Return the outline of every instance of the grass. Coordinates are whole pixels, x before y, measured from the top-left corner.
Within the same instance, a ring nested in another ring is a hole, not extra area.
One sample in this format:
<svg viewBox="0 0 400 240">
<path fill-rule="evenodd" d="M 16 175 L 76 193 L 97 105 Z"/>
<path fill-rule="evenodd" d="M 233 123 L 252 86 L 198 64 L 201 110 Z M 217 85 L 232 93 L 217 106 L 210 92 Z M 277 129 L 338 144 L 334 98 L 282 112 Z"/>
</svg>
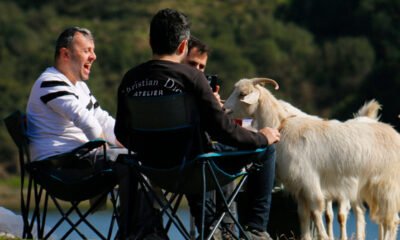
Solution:
<svg viewBox="0 0 400 240">
<path fill-rule="evenodd" d="M 20 238 L 12 236 L 13 235 L 6 234 L 2 235 L 0 232 L 0 240 L 12 240 L 10 239 L 15 240 L 19 240 Z"/>
<path fill-rule="evenodd" d="M 16 175 L 10 175 L 12 176 L 1 180 L 0 182 L 0 186 L 4 185 L 7 186 L 12 187 L 19 188 L 20 184 L 20 176 Z"/>
<path fill-rule="evenodd" d="M 16 175 L 3 179 L 1 179 L 0 184 L 0 206 L 2 206 L 9 209 L 15 210 L 19 210 L 20 206 L 20 177 Z"/>
</svg>

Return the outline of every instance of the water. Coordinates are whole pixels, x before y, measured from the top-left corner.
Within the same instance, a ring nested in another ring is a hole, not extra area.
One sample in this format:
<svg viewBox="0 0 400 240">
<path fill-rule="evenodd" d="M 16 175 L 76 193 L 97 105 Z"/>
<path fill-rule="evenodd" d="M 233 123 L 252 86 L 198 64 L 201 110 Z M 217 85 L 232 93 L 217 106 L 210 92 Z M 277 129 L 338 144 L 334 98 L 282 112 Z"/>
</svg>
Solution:
<svg viewBox="0 0 400 240">
<path fill-rule="evenodd" d="M 97 227 L 98 227 L 104 231 L 108 228 L 110 212 L 106 211 L 102 211 L 94 214 L 89 217 L 89 220 Z M 378 226 L 370 221 L 367 213 L 366 218 L 367 225 L 366 228 L 366 240 L 378 240 Z M 350 239 L 354 239 L 355 233 L 355 218 L 352 212 L 350 212 L 347 224 L 348 235 Z M 178 213 L 181 217 L 183 221 L 187 228 L 189 228 L 189 213 L 187 209 L 181 209 Z M 97 239 L 98 237 L 90 229 L 83 225 L 79 228 L 83 232 L 91 239 Z M 49 212 L 48 216 L 47 225 L 50 226 L 56 222 L 59 215 L 55 212 Z M 178 233 L 175 228 L 171 228 L 169 234 L 170 240 L 178 240 L 183 239 Z M 55 239 L 61 237 L 68 227 L 68 224 L 64 223 L 60 227 L 55 233 Z M 339 236 L 339 227 L 335 215 L 334 231 L 335 237 L 338 238 Z M 79 239 L 80 237 L 75 232 L 68 237 L 68 239 Z M 78 219 L 76 218 L 73 217 L 73 219 Z M 335 213 L 336 215 L 336 208 Z"/>
<path fill-rule="evenodd" d="M 379 239 L 378 230 L 378 225 L 370 221 L 368 213 L 366 215 L 366 240 L 377 240 Z M 347 231 L 349 239 L 355 239 L 356 233 L 355 234 L 356 228 L 356 221 L 353 213 L 352 211 L 349 215 L 347 223 Z M 334 234 L 337 239 L 340 235 L 340 230 L 339 225 L 337 222 L 337 212 L 335 208 L 335 217 L 334 222 L 335 220 L 334 227 Z M 399 240 L 399 235 L 398 238 Z"/>
<path fill-rule="evenodd" d="M 89 221 L 98 229 L 100 229 L 101 233 L 105 235 L 109 226 L 110 221 L 111 211 L 100 211 L 88 217 Z M 55 239 L 61 238 L 70 227 L 69 223 L 62 223 L 52 236 Z M 190 218 L 189 211 L 185 209 L 180 209 L 182 210 L 178 210 L 178 214 L 181 218 L 186 228 L 189 229 L 190 223 Z M 52 212 L 48 212 L 46 226 L 52 226 L 58 221 L 60 217 L 59 213 L 55 211 L 50 211 Z M 79 226 L 79 230 L 83 233 L 90 239 L 98 239 L 99 237 L 88 227 L 83 223 Z M 183 239 L 179 234 L 178 230 L 174 227 L 170 227 L 172 228 L 168 234 L 171 240 L 176 240 Z M 81 239 L 77 233 L 74 232 L 69 235 L 67 239 Z M 78 220 L 77 216 L 71 213 L 71 218 L 73 222 Z M 118 228 L 114 227 L 112 236 L 116 236 L 115 235 L 117 229 Z M 166 216 L 163 220 L 167 221 Z"/>
</svg>

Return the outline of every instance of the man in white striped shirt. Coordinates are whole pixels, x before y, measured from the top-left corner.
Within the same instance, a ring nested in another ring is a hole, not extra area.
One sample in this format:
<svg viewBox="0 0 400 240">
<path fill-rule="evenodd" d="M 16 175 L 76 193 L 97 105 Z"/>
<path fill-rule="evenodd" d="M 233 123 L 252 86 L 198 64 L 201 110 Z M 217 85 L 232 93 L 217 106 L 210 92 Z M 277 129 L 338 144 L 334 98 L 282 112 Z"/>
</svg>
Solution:
<svg viewBox="0 0 400 240">
<path fill-rule="evenodd" d="M 98 139 L 105 139 L 108 145 L 117 147 L 107 149 L 107 158 L 113 160 L 121 153 L 127 153 L 126 149 L 119 143 L 114 134 L 115 119 L 108 112 L 102 109 L 96 99 L 91 93 L 85 82 L 89 79 L 92 64 L 96 59 L 94 39 L 91 33 L 88 29 L 77 27 L 71 27 L 64 30 L 57 39 L 55 51 L 55 64 L 45 70 L 35 82 L 32 88 L 27 106 L 27 131 L 30 142 L 31 157 L 34 163 L 46 168 L 52 168 L 51 160 L 46 162 L 46 158 L 67 152 L 91 140 Z M 130 188 L 135 188 L 126 166 L 116 164 L 116 168 L 120 192 L 120 220 L 119 229 L 121 236 L 124 236 L 130 213 L 127 210 L 129 206 L 129 200 L 134 200 L 130 195 Z M 92 157 L 97 159 L 105 160 L 100 151 L 94 151 Z M 97 161 L 96 168 L 101 167 L 101 161 Z M 69 159 L 65 159 L 66 164 Z M 76 164 L 80 166 L 81 162 Z"/>
<path fill-rule="evenodd" d="M 57 40 L 55 58 L 55 65 L 46 69 L 40 76 L 33 85 L 27 106 L 28 134 L 30 141 L 30 148 L 33 161 L 45 159 L 47 157 L 69 151 L 77 147 L 90 140 L 101 138 L 106 140 L 111 144 L 122 146 L 116 140 L 113 130 L 115 122 L 114 118 L 101 108 L 84 81 L 88 80 L 92 64 L 96 60 L 94 40 L 92 34 L 89 30 L 77 27 L 72 27 L 65 30 Z"/>
</svg>

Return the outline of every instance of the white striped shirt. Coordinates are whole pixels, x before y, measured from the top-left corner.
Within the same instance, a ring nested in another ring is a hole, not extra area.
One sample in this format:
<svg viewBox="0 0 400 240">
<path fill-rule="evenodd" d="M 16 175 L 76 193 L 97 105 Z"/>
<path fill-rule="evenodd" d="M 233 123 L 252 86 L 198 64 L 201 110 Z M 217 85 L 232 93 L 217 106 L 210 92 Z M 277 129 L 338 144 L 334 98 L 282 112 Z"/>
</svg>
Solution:
<svg viewBox="0 0 400 240">
<path fill-rule="evenodd" d="M 96 99 L 90 92 L 89 88 L 83 81 L 79 81 L 74 85 L 61 73 L 55 67 L 50 67 L 43 72 L 33 85 L 27 105 L 27 115 L 28 135 L 30 142 L 30 148 L 32 160 L 40 160 L 50 156 L 66 152 L 71 150 L 90 140 L 98 138 L 104 133 L 106 140 L 112 144 L 115 144 L 115 140 L 114 130 L 115 120 L 105 111 L 100 108 Z"/>
</svg>

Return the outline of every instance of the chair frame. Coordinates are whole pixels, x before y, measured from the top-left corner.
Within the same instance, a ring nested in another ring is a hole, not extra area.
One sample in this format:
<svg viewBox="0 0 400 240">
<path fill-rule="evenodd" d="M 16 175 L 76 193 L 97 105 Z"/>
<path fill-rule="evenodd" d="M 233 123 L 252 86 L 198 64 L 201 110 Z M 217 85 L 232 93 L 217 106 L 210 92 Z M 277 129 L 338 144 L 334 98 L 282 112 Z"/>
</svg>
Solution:
<svg viewBox="0 0 400 240">
<path fill-rule="evenodd" d="M 37 238 L 42 239 L 48 239 L 57 230 L 59 226 L 65 222 L 69 224 L 71 228 L 59 239 L 66 239 L 71 233 L 76 232 L 83 240 L 88 238 L 77 228 L 81 223 L 85 223 L 99 239 L 111 239 L 114 231 L 114 225 L 118 224 L 119 218 L 117 208 L 118 194 L 115 194 L 113 190 L 103 192 L 86 211 L 82 211 L 79 207 L 82 202 L 89 199 L 72 200 L 60 199 L 49 193 L 36 179 L 32 167 L 29 149 L 29 140 L 26 134 L 26 115 L 17 110 L 4 119 L 7 128 L 11 136 L 18 148 L 21 183 L 20 184 L 20 205 L 23 222 L 23 229 L 22 238 L 33 239 L 33 231 L 36 227 Z M 109 194 L 113 210 L 109 228 L 106 235 L 102 234 L 95 226 L 85 218 L 92 213 L 100 205 L 102 198 L 107 197 Z M 103 147 L 105 156 L 106 142 L 103 140 L 93 140 L 81 146 L 68 153 L 82 156 L 88 153 L 95 148 Z M 61 216 L 59 220 L 47 231 L 46 223 L 49 200 L 54 204 Z M 68 217 L 74 212 L 80 217 L 77 221 L 73 221 Z M 64 207 L 59 201 L 69 202 L 70 207 L 65 212 Z M 118 229 L 114 235 L 118 237 Z M 33 211 L 30 210 L 33 206 Z M 25 188 L 27 183 L 27 190 Z"/>
<path fill-rule="evenodd" d="M 155 199 L 160 206 L 160 211 L 168 216 L 169 220 L 166 225 L 166 230 L 169 231 L 170 226 L 173 224 L 185 239 L 193 239 L 192 234 L 184 226 L 182 222 L 177 215 L 177 211 L 183 194 L 188 193 L 184 186 L 180 186 L 175 188 L 161 184 L 156 179 L 149 175 L 149 171 L 174 171 L 174 169 L 181 169 L 189 164 L 193 164 L 195 169 L 200 172 L 201 178 L 201 190 L 197 192 L 202 193 L 202 203 L 201 226 L 199 234 L 199 239 L 211 239 L 218 227 L 222 227 L 221 222 L 225 215 L 230 215 L 239 231 L 242 236 L 247 239 L 244 229 L 241 225 L 236 216 L 233 215 L 229 208 L 237 196 L 240 190 L 246 182 L 248 175 L 248 166 L 243 166 L 240 172 L 233 174 L 229 174 L 220 169 L 215 162 L 219 160 L 231 157 L 254 158 L 266 149 L 260 149 L 244 151 L 216 152 L 200 154 L 193 159 L 187 161 L 183 161 L 181 165 L 168 169 L 161 169 L 153 166 L 148 166 L 139 155 L 134 153 L 135 149 L 130 149 L 130 154 L 126 156 L 124 161 L 134 169 L 139 181 L 139 183 L 148 195 L 148 199 Z M 146 132 L 166 132 L 193 126 L 193 122 L 185 108 L 190 106 L 190 98 L 188 101 L 186 93 L 177 95 L 158 97 L 127 97 L 125 100 L 130 113 L 136 116 L 140 115 L 139 119 L 131 119 L 135 116 L 132 116 L 129 122 L 131 131 Z M 229 176 L 231 182 L 240 177 L 240 179 L 230 196 L 224 196 L 221 186 L 219 177 L 222 175 Z M 216 190 L 216 194 L 223 200 L 223 206 L 219 209 L 215 209 L 216 203 L 211 206 L 206 206 L 206 192 L 212 190 Z M 213 210 L 213 219 L 207 227 L 205 224 L 205 208 Z M 153 190 L 152 183 L 165 190 L 163 198 L 160 198 Z M 162 115 L 162 121 L 158 121 L 157 116 Z M 141 141 L 130 136 L 134 142 Z M 205 229 L 211 229 L 206 236 Z M 240 236 L 234 236 L 238 240 Z M 146 118 L 151 120 L 146 122 Z M 191 108 L 189 112 L 194 111 Z"/>
<path fill-rule="evenodd" d="M 232 214 L 230 207 L 236 198 L 246 182 L 248 177 L 248 166 L 236 177 L 240 179 L 236 184 L 235 188 L 229 196 L 225 196 L 219 183 L 213 164 L 211 163 L 212 159 L 224 155 L 224 153 L 209 153 L 199 155 L 195 160 L 203 177 L 202 182 L 202 187 L 201 192 L 203 197 L 202 200 L 201 230 L 199 233 L 199 239 L 211 239 L 221 223 L 225 215 L 229 215 L 233 220 L 235 225 L 246 240 L 247 236 L 244 235 L 244 230 L 237 217 Z M 155 192 L 150 177 L 143 173 L 143 166 L 139 159 L 134 155 L 127 155 L 122 159 L 123 163 L 129 165 L 134 171 L 139 180 L 140 186 L 144 189 L 148 200 L 154 199 L 160 207 L 159 212 L 168 216 L 168 220 L 165 225 L 165 229 L 168 233 L 173 224 L 181 235 L 188 240 L 194 237 L 192 232 L 187 230 L 177 213 L 181 203 L 183 196 L 186 192 L 174 192 L 164 188 L 163 196 L 161 197 Z M 219 209 L 215 209 L 215 203 L 210 206 L 206 205 L 206 200 L 207 182 L 206 177 L 207 173 L 211 175 L 211 180 L 215 185 L 216 194 L 223 200 L 223 206 Z M 206 207 L 213 213 L 213 219 L 209 225 L 205 225 L 205 221 L 204 217 Z M 257 153 L 263 151 L 263 149 L 258 149 L 254 151 L 243 151 L 229 152 L 229 154 L 242 154 L 244 155 Z M 212 229 L 206 236 L 204 229 Z M 235 236 L 235 239 L 240 239 L 239 236 Z"/>
</svg>

